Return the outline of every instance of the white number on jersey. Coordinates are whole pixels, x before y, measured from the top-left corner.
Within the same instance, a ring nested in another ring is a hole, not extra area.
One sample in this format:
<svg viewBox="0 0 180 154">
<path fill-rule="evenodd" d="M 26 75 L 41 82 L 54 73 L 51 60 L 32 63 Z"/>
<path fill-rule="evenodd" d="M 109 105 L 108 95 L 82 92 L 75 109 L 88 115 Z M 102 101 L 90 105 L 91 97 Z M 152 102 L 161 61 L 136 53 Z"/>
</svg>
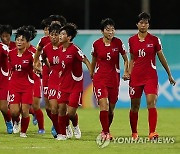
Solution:
<svg viewBox="0 0 180 154">
<path fill-rule="evenodd" d="M 138 50 L 139 52 L 139 57 L 145 57 L 146 53 L 145 54 L 144 49 L 140 49 Z"/>
<path fill-rule="evenodd" d="M 15 70 L 18 71 L 22 71 L 22 66 L 20 65 L 15 65 Z"/>
<path fill-rule="evenodd" d="M 107 60 L 110 60 L 111 59 L 110 52 L 108 52 L 107 55 Z"/>
<path fill-rule="evenodd" d="M 59 57 L 57 56 L 53 56 L 53 64 L 59 64 Z"/>
</svg>

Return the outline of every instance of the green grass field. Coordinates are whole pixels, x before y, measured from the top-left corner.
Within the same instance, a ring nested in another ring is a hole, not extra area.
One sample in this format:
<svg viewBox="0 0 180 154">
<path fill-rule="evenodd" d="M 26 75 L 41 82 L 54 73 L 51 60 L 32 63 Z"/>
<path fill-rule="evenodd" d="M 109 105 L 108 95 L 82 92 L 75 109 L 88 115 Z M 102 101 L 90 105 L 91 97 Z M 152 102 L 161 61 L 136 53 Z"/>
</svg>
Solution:
<svg viewBox="0 0 180 154">
<path fill-rule="evenodd" d="M 42 135 L 37 134 L 37 126 L 32 125 L 32 115 L 29 127 L 27 132 L 28 138 L 20 138 L 18 134 L 7 134 L 6 130 L 2 116 L 0 116 L 0 153 L 5 154 L 13 153 L 14 154 L 26 154 L 33 153 L 44 154 L 53 153 L 51 154 L 59 153 L 76 153 L 80 154 L 95 153 L 123 153 L 144 154 L 148 153 L 161 154 L 169 154 L 180 153 L 180 119 L 179 117 L 180 109 L 158 109 L 158 122 L 157 131 L 161 137 L 174 137 L 175 143 L 138 143 L 120 143 L 112 141 L 107 147 L 103 148 L 99 148 L 96 143 L 96 136 L 100 133 L 101 129 L 99 121 L 99 109 L 78 109 L 79 117 L 79 123 L 82 133 L 82 139 L 78 140 L 74 138 L 66 141 L 58 141 L 52 138 L 50 131 L 52 125 L 50 121 L 45 114 L 45 124 L 46 134 Z M 129 117 L 128 119 L 129 109 L 116 109 L 114 121 L 111 127 L 111 132 L 114 137 L 130 137 L 131 133 L 129 125 Z M 139 123 L 138 128 L 139 132 L 139 136 L 144 138 L 148 136 L 147 109 L 141 109 L 139 115 Z"/>
</svg>

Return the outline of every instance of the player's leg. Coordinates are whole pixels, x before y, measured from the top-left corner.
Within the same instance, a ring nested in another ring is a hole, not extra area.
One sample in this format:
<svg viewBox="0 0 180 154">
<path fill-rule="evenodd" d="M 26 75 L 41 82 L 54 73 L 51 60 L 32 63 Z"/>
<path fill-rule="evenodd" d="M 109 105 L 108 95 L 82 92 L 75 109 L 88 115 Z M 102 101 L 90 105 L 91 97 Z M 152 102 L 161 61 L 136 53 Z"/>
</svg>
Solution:
<svg viewBox="0 0 180 154">
<path fill-rule="evenodd" d="M 144 88 L 144 89 L 146 96 L 147 106 L 148 110 L 148 114 L 149 130 L 149 138 L 151 139 L 158 138 L 159 135 L 156 133 L 157 117 L 157 111 L 156 106 L 157 98 L 158 88 L 158 84 L 156 80 L 154 81 L 155 80 L 151 80 L 149 81 L 148 81 Z"/>
<path fill-rule="evenodd" d="M 102 128 L 101 135 L 102 138 L 106 139 L 107 137 L 108 135 L 109 137 L 109 107 L 108 92 L 106 87 L 100 86 L 102 87 L 94 87 L 94 92 L 95 96 L 98 101 L 99 106 L 100 110 L 100 114 L 99 117 Z"/>
<path fill-rule="evenodd" d="M 129 112 L 129 116 L 131 129 L 132 133 L 132 138 L 136 140 L 137 139 L 138 139 L 137 125 L 138 121 L 138 113 L 139 111 L 141 98 L 143 90 L 143 86 L 133 87 L 131 86 L 129 89 L 129 93 L 131 100 L 131 108 Z"/>
<path fill-rule="evenodd" d="M 34 116 L 36 117 L 38 124 L 39 129 L 38 132 L 40 134 L 44 134 L 45 133 L 44 126 L 44 116 L 42 111 L 40 107 L 40 97 L 34 97 L 33 100 L 33 106 L 32 104 L 34 111 Z"/>
<path fill-rule="evenodd" d="M 11 119 L 10 109 L 8 108 L 8 104 L 7 100 L 0 100 L 0 109 L 4 118 L 5 123 L 7 128 L 7 132 L 8 134 L 12 134 L 13 132 L 13 127 Z"/>
<path fill-rule="evenodd" d="M 8 93 L 8 89 L 6 88 L 2 88 L 4 89 L 0 89 L 0 111 L 1 111 L 4 118 L 5 123 L 7 128 L 7 132 L 8 134 L 12 134 L 13 132 L 13 127 L 11 117 L 10 111 L 8 107 L 8 103 L 7 99 Z"/>
<path fill-rule="evenodd" d="M 21 107 L 21 112 L 22 116 L 21 123 L 21 128 L 20 137 L 27 137 L 26 134 L 29 124 L 30 119 L 29 114 L 30 104 L 22 104 Z"/>
</svg>

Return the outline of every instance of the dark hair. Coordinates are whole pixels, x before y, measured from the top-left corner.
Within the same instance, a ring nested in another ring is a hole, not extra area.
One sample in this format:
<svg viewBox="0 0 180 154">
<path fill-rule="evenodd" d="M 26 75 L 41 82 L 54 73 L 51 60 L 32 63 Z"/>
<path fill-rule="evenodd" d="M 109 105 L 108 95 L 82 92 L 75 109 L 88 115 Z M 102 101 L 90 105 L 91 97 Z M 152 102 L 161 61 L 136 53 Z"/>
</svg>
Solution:
<svg viewBox="0 0 180 154">
<path fill-rule="evenodd" d="M 64 16 L 56 15 L 50 15 L 49 18 L 51 22 L 54 21 L 59 21 L 61 26 L 64 26 L 67 22 L 65 17 Z"/>
<path fill-rule="evenodd" d="M 150 17 L 151 19 L 150 14 L 146 13 L 147 12 L 143 12 L 138 15 L 136 23 L 137 23 L 141 20 L 148 20 L 149 23 L 150 21 Z"/>
<path fill-rule="evenodd" d="M 107 25 L 111 25 L 111 26 L 115 27 L 115 22 L 110 18 L 105 18 L 107 19 L 103 19 L 100 24 L 100 29 L 103 31 Z"/>
<path fill-rule="evenodd" d="M 31 38 L 31 33 L 27 28 L 26 26 L 21 26 L 23 27 L 19 27 L 16 31 L 15 36 L 15 40 L 20 36 L 22 36 L 26 38 L 27 42 L 29 42 Z"/>
<path fill-rule="evenodd" d="M 61 27 L 62 26 L 57 23 L 52 23 L 54 24 L 50 25 L 49 29 L 49 33 L 52 33 L 50 32 L 54 31 L 58 33 L 60 33 Z"/>
<path fill-rule="evenodd" d="M 62 30 L 60 31 L 65 30 L 67 34 L 67 36 L 71 36 L 71 40 L 69 41 L 72 41 L 77 34 L 77 26 L 73 23 L 68 23 L 60 29 Z"/>
<path fill-rule="evenodd" d="M 29 25 L 28 24 L 27 29 L 31 34 L 31 36 L 30 41 L 31 41 L 36 37 L 37 33 L 37 31 L 33 25 Z"/>
<path fill-rule="evenodd" d="M 12 29 L 11 25 L 1 25 L 0 28 L 0 35 L 2 35 L 2 33 L 6 32 L 7 33 L 11 35 L 12 35 Z"/>
<path fill-rule="evenodd" d="M 43 29 L 50 26 L 51 22 L 50 18 L 46 18 L 41 21 L 41 25 L 42 29 Z"/>
</svg>

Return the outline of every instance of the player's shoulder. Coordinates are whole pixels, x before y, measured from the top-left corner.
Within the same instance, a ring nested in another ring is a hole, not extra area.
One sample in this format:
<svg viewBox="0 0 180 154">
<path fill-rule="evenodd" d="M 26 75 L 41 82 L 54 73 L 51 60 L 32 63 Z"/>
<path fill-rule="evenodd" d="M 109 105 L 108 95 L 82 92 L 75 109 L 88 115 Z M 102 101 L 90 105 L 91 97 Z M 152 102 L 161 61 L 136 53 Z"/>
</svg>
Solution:
<svg viewBox="0 0 180 154">
<path fill-rule="evenodd" d="M 139 35 L 135 34 L 129 37 L 129 41 L 137 39 L 138 36 Z"/>
<path fill-rule="evenodd" d="M 122 44 L 122 40 L 121 39 L 117 37 L 113 37 L 112 42 L 118 43 Z"/>
<path fill-rule="evenodd" d="M 103 42 L 103 38 L 100 38 L 96 40 L 92 43 L 95 45 L 101 44 Z"/>
<path fill-rule="evenodd" d="M 71 50 L 77 51 L 81 50 L 80 47 L 73 43 L 70 45 Z"/>
<path fill-rule="evenodd" d="M 158 37 L 150 33 L 148 33 L 148 37 L 151 39 L 156 40 L 160 39 Z"/>
</svg>

